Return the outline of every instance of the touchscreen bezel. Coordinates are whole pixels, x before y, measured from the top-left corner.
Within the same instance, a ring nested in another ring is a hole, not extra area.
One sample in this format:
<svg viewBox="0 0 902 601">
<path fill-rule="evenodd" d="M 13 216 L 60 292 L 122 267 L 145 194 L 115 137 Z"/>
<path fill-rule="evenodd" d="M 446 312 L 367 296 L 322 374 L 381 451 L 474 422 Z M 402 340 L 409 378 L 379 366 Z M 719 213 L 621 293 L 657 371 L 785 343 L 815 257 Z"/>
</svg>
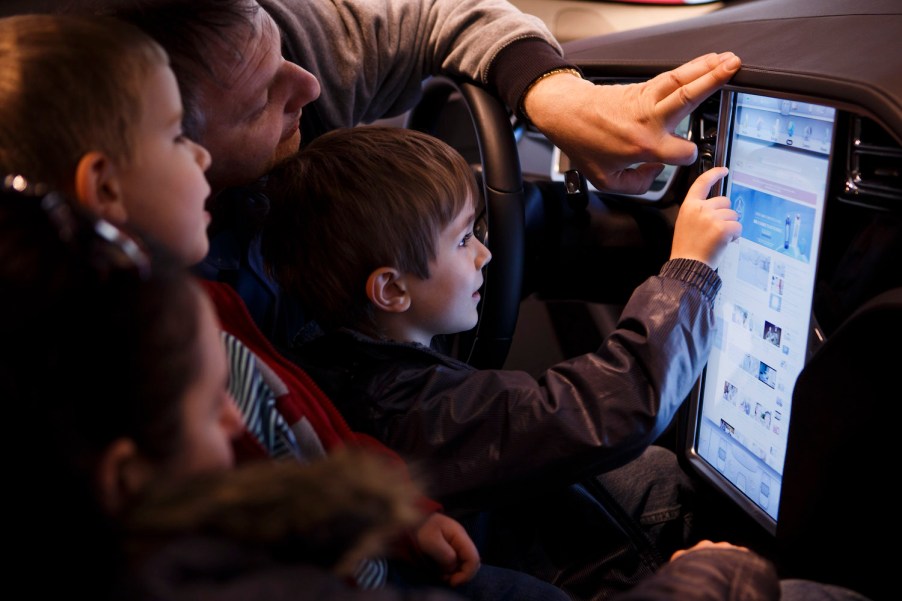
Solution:
<svg viewBox="0 0 902 601">
<path fill-rule="evenodd" d="M 727 86 L 721 93 L 721 100 L 719 122 L 726 125 L 718 128 L 715 156 L 715 166 L 723 166 L 730 160 L 731 146 L 734 136 L 734 121 L 738 110 L 737 101 L 741 93 L 751 94 L 789 102 L 800 102 L 834 110 L 823 184 L 824 188 L 818 215 L 817 230 L 812 237 L 817 241 L 817 256 L 810 256 L 811 266 L 816 276 L 817 263 L 823 243 L 822 239 L 824 218 L 829 190 L 829 182 L 836 149 L 837 121 L 838 109 L 821 100 L 794 96 L 774 91 Z M 685 453 L 689 464 L 707 481 L 729 497 L 739 507 L 772 535 L 776 535 L 781 500 L 777 498 L 776 518 L 762 508 L 698 451 L 702 418 L 702 399 L 706 388 L 707 365 L 689 399 L 688 424 Z M 803 357 L 806 364 L 812 353 L 811 335 L 816 327 L 816 321 L 812 313 L 809 321 Z M 712 196 L 723 194 L 731 177 L 732 172 L 712 190 Z M 785 464 L 781 463 L 780 482 L 777 490 L 782 491 L 782 475 L 785 471 Z M 788 431 L 791 412 L 785 424 Z M 789 400 L 791 405 L 791 391 L 787 391 Z M 717 381 L 710 385 L 717 387 Z M 732 432 L 727 438 L 733 439 Z M 742 445 L 744 451 L 749 450 Z"/>
</svg>

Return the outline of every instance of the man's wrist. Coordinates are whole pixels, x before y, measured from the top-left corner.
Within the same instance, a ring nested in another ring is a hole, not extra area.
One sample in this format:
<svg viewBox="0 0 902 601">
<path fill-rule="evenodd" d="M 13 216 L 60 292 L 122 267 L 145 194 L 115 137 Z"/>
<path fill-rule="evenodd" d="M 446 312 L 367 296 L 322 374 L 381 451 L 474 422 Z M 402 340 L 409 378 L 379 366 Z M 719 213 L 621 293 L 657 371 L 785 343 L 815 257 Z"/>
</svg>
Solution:
<svg viewBox="0 0 902 601">
<path fill-rule="evenodd" d="M 528 88 L 546 73 L 563 68 L 577 69 L 576 67 L 564 59 L 558 50 L 542 39 L 534 38 L 523 38 L 508 45 L 497 54 L 485 76 L 485 84 L 495 91 L 508 107 L 517 112 L 518 117 L 523 118 L 519 111 Z"/>
<path fill-rule="evenodd" d="M 578 69 L 571 67 L 560 67 L 547 72 L 541 75 L 532 82 L 526 89 L 522 95 L 519 106 L 517 108 L 518 115 L 525 120 L 531 121 L 525 107 L 526 98 L 537 85 L 550 77 L 562 74 L 567 74 L 578 78 L 583 79 L 582 73 Z"/>
</svg>

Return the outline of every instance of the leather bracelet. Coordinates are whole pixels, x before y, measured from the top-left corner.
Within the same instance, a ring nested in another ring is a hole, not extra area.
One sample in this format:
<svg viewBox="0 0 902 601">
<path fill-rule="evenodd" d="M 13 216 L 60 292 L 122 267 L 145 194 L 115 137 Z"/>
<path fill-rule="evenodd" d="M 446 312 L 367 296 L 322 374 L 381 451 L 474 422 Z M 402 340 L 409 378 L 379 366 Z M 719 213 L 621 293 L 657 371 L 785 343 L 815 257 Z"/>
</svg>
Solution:
<svg viewBox="0 0 902 601">
<path fill-rule="evenodd" d="M 530 91 L 540 82 L 551 76 L 563 73 L 569 73 L 583 80 L 583 75 L 578 69 L 571 67 L 563 67 L 554 69 L 543 74 L 531 82 L 522 95 L 520 101 L 519 112 L 527 121 L 531 121 L 525 109 L 525 100 Z"/>
</svg>

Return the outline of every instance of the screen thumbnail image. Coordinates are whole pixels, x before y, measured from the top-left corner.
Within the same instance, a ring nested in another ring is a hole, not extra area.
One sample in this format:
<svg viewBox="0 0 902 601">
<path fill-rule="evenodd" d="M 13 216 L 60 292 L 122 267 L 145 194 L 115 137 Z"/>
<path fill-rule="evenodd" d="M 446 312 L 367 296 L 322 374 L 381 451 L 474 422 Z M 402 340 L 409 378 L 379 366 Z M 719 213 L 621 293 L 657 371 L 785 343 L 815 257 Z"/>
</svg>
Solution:
<svg viewBox="0 0 902 601">
<path fill-rule="evenodd" d="M 779 348 L 782 334 L 782 328 L 770 322 L 765 320 L 763 338 L 775 346 Z"/>
<path fill-rule="evenodd" d="M 730 194 L 732 204 L 741 204 L 742 210 L 740 221 L 743 227 L 742 238 L 752 241 L 769 249 L 805 262 L 810 262 L 810 257 L 815 218 L 815 212 L 813 208 L 758 190 L 745 187 L 734 182 Z"/>
<path fill-rule="evenodd" d="M 760 360 L 759 364 L 758 375 L 758 379 L 772 389 L 776 387 L 776 369 Z"/>
</svg>

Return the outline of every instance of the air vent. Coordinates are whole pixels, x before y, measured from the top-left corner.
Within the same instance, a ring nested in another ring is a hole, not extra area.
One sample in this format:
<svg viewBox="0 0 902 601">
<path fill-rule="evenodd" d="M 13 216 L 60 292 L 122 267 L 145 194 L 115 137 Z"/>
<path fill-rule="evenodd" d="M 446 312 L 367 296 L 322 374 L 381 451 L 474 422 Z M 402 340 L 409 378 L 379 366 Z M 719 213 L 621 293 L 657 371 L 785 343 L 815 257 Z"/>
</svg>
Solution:
<svg viewBox="0 0 902 601">
<path fill-rule="evenodd" d="M 880 126 L 868 118 L 856 116 L 852 120 L 851 136 L 844 196 L 846 200 L 861 204 L 896 210 L 902 209 L 902 146 Z"/>
</svg>

